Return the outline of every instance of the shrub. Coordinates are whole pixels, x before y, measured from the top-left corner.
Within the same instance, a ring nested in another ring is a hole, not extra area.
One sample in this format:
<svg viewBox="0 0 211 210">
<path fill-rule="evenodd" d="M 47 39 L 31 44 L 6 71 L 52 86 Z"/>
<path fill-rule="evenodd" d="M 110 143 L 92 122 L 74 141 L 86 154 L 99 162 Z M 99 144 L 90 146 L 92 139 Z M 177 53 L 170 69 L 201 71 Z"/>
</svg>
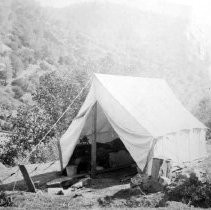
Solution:
<svg viewBox="0 0 211 210">
<path fill-rule="evenodd" d="M 53 138 L 47 143 L 41 143 L 37 148 L 32 154 L 30 160 L 31 163 L 38 163 L 49 162 L 57 160 L 59 156 L 58 152 L 57 143 L 57 139 Z"/>
<path fill-rule="evenodd" d="M 0 207 L 4 207 L 13 206 L 12 198 L 9 196 L 4 192 L 0 192 Z"/>
<path fill-rule="evenodd" d="M 12 87 L 13 86 L 17 86 L 20 87 L 23 91 L 27 91 L 28 85 L 28 84 L 27 80 L 23 78 L 18 78 L 20 79 L 16 79 L 11 82 Z"/>
<path fill-rule="evenodd" d="M 18 99 L 24 95 L 24 94 L 23 90 L 19 87 L 18 86 L 14 86 L 13 88 L 12 86 L 12 89 L 15 95 L 14 98 Z"/>
<path fill-rule="evenodd" d="M 182 202 L 186 204 L 192 205 L 196 207 L 208 208 L 211 207 L 211 183 L 210 183 L 207 181 L 203 183 L 200 181 L 198 179 L 195 174 L 191 174 L 189 179 L 187 179 L 183 182 L 177 186 L 173 188 L 168 188 L 166 192 L 167 200 L 177 201 Z"/>
<path fill-rule="evenodd" d="M 0 154 L 0 158 L 4 164 L 10 165 L 14 165 L 17 161 L 26 158 L 28 154 L 39 142 L 43 137 L 49 129 L 52 124 L 51 117 L 42 110 L 35 106 L 31 106 L 27 107 L 23 106 L 18 108 L 17 115 L 10 120 L 13 126 L 14 135 L 12 135 L 10 140 L 4 145 L 4 153 Z M 53 137 L 54 133 L 53 131 L 43 140 L 43 148 L 39 148 L 44 150 L 48 141 Z M 43 154 L 39 154 L 41 150 L 36 150 L 33 155 L 40 158 L 40 163 L 43 158 Z M 31 162 L 35 162 L 36 158 L 32 158 Z M 52 153 L 47 152 L 46 155 L 52 155 L 53 151 Z"/>
<path fill-rule="evenodd" d="M 41 67 L 39 68 L 45 71 L 50 70 L 49 66 L 44 62 L 41 62 L 39 66 Z"/>
</svg>

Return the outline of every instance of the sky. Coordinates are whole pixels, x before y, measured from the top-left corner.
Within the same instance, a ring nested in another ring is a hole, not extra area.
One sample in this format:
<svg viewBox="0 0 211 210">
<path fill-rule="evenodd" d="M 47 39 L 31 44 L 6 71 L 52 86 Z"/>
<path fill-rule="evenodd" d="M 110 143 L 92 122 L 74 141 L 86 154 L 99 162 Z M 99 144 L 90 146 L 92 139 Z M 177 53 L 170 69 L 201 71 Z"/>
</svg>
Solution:
<svg viewBox="0 0 211 210">
<path fill-rule="evenodd" d="M 65 7 L 79 2 L 97 2 L 101 1 L 106 2 L 113 2 L 121 4 L 125 4 L 129 6 L 138 8 L 143 9 L 143 3 L 144 1 L 144 6 L 155 8 L 160 6 L 158 2 L 157 0 L 107 0 L 36 0 L 39 1 L 42 6 L 48 6 L 52 7 L 59 8 Z M 176 3 L 176 4 L 187 5 L 191 7 L 194 15 L 193 14 L 194 21 L 198 22 L 205 25 L 210 24 L 211 26 L 211 17 L 210 13 L 211 9 L 211 0 L 160 0 L 159 2 Z"/>
</svg>

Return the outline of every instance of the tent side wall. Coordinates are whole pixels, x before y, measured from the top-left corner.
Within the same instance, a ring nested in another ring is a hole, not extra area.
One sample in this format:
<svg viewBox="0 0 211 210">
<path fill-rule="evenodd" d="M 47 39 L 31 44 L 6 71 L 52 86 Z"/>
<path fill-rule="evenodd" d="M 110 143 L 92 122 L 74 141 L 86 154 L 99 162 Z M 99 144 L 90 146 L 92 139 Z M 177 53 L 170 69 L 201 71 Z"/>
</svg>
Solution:
<svg viewBox="0 0 211 210">
<path fill-rule="evenodd" d="M 176 164 L 182 164 L 180 163 L 190 162 L 204 158 L 207 156 L 206 145 L 206 130 L 204 129 L 195 128 L 195 129 L 188 130 L 184 130 L 174 133 L 163 136 L 158 138 L 154 148 L 154 156 L 155 158 L 166 159 L 170 159 Z"/>
</svg>

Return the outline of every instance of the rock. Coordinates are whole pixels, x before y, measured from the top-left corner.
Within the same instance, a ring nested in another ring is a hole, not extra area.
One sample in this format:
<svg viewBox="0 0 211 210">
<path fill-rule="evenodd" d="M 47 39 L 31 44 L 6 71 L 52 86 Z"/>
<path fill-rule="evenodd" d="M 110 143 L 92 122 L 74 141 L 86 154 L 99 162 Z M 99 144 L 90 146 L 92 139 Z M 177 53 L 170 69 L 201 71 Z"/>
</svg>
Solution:
<svg viewBox="0 0 211 210">
<path fill-rule="evenodd" d="M 206 172 L 207 171 L 202 169 L 196 168 L 194 169 L 194 173 L 200 182 L 201 181 L 203 183 L 205 183 L 207 181 L 208 177 Z"/>
<path fill-rule="evenodd" d="M 61 190 L 57 192 L 56 195 L 64 195 L 64 194 L 63 190 Z"/>
<path fill-rule="evenodd" d="M 76 194 L 72 196 L 74 197 L 72 198 L 75 198 L 79 196 L 82 196 L 82 194 Z"/>
<path fill-rule="evenodd" d="M 67 189 L 71 186 L 78 182 L 78 179 L 76 178 L 72 178 L 72 179 L 62 182 L 61 185 L 64 189 Z"/>
<path fill-rule="evenodd" d="M 73 185 L 72 184 L 72 188 L 80 188 L 88 186 L 90 186 L 91 182 L 91 178 L 89 177 L 82 179 L 78 182 Z"/>
<path fill-rule="evenodd" d="M 48 193 L 52 195 L 64 195 L 63 190 L 63 188 L 47 188 Z"/>
<path fill-rule="evenodd" d="M 151 192 L 149 193 L 157 192 L 163 190 L 163 186 L 156 180 L 149 176 L 145 174 L 137 174 L 135 177 L 131 178 L 130 187 L 133 188 L 137 187 L 138 186 L 145 192 Z"/>
<path fill-rule="evenodd" d="M 159 182 L 162 186 L 166 186 L 171 184 L 171 180 L 168 178 L 164 176 L 160 176 L 159 178 Z"/>
<path fill-rule="evenodd" d="M 139 174 L 135 175 L 135 176 L 131 178 L 130 185 L 132 187 L 139 186 L 148 181 L 148 177 L 149 179 L 148 175 L 144 174 Z"/>
</svg>

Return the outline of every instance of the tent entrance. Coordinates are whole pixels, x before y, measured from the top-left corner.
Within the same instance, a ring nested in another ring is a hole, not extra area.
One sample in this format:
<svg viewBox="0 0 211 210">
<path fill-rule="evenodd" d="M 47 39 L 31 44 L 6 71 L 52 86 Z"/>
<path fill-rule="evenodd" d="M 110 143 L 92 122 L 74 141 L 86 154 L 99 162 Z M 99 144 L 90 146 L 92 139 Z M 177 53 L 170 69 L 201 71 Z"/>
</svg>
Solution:
<svg viewBox="0 0 211 210">
<path fill-rule="evenodd" d="M 111 140 L 110 142 L 102 143 L 97 142 L 96 145 L 96 169 L 95 173 L 97 173 L 106 170 L 118 168 L 122 168 L 127 167 L 133 164 L 135 164 L 135 162 L 120 139 L 118 138 Z M 89 143 L 89 141 L 88 137 L 84 136 L 77 145 L 69 162 L 68 165 L 73 165 L 77 166 L 77 174 L 86 173 L 92 172 L 91 171 L 91 159 L 92 151 L 91 147 L 92 147 L 91 143 Z"/>
<path fill-rule="evenodd" d="M 106 170 L 117 168 L 124 168 L 122 167 L 127 166 L 134 164 L 135 162 L 128 151 L 125 146 L 112 127 L 106 117 L 102 109 L 98 103 L 95 104 L 90 112 L 84 127 L 81 133 L 80 138 L 75 148 L 68 165 L 75 165 L 77 168 L 77 174 L 90 172 L 93 174 Z"/>
</svg>

